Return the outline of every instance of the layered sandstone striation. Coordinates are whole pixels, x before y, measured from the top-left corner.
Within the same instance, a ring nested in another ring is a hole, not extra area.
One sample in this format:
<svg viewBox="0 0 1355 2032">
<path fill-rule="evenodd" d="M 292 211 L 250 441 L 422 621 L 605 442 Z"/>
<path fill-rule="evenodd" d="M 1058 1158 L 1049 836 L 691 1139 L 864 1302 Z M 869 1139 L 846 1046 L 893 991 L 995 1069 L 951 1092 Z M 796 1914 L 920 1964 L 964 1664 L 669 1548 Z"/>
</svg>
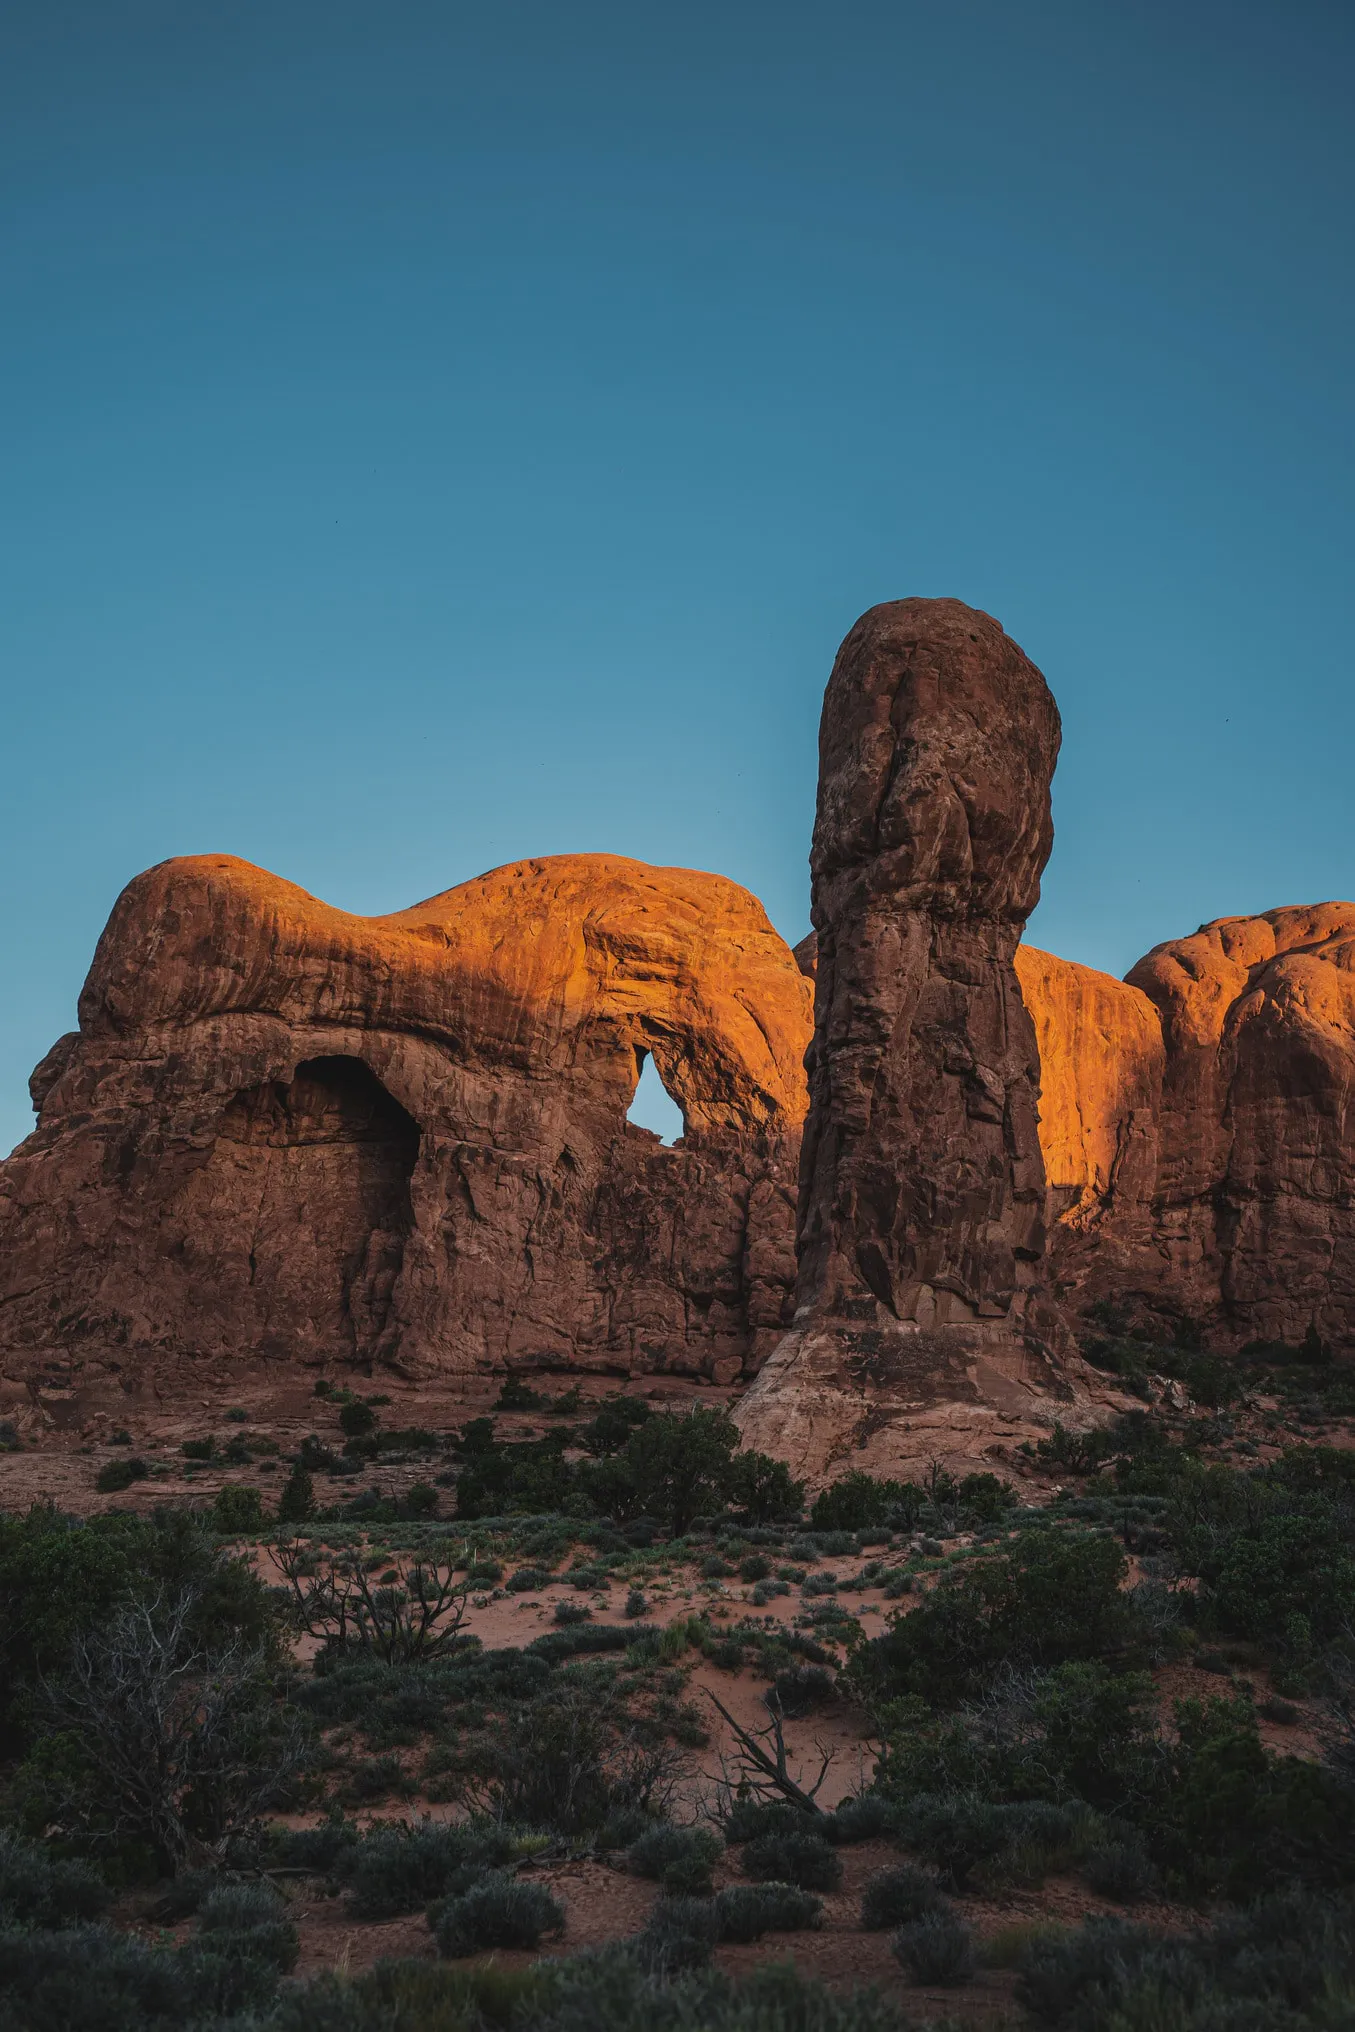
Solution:
<svg viewBox="0 0 1355 2032">
<path fill-rule="evenodd" d="M 0 1169 L 0 1342 L 10 1374 L 92 1363 L 131 1370 L 194 1356 L 393 1364 L 411 1374 L 458 1373 L 515 1362 L 700 1373 L 727 1380 L 761 1357 L 787 1320 L 794 1272 L 794 1196 L 812 990 L 754 898 L 722 878 L 593 854 L 515 863 L 387 918 L 349 916 L 246 862 L 217 856 L 169 861 L 136 879 L 116 903 L 80 1001 L 80 1031 L 62 1040 L 33 1075 L 39 1128 Z M 685 1136 L 672 1150 L 624 1119 L 647 1053 L 685 1115 Z"/>
<path fill-rule="evenodd" d="M 871 609 L 845 638 L 827 687 L 821 724 L 819 793 L 811 863 L 817 944 L 815 1022 L 801 1178 L 796 1322 L 741 1407 L 744 1435 L 814 1474 L 848 1448 L 891 1457 L 944 1406 L 1023 1409 L 1048 1377 L 1048 1348 L 1059 1327 L 1039 1288 L 1046 1241 L 1046 1183 L 1037 1125 L 1037 1042 L 1013 962 L 1052 842 L 1049 790 L 1060 739 L 1058 712 L 1041 674 L 995 620 L 956 601 L 911 599 Z"/>
</svg>

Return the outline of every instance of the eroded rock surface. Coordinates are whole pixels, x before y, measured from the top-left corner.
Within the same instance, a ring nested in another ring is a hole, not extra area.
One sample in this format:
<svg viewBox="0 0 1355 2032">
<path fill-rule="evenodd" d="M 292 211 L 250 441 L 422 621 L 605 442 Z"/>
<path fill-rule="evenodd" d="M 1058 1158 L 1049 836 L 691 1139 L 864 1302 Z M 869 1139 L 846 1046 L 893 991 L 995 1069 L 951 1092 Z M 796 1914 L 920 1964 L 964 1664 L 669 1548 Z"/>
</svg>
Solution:
<svg viewBox="0 0 1355 2032">
<path fill-rule="evenodd" d="M 1016 963 L 1042 1052 L 1041 1136 L 1049 1178 L 1052 1216 L 1051 1274 L 1080 1313 L 1093 1303 L 1164 1340 L 1187 1328 L 1224 1353 L 1256 1340 L 1297 1346 L 1311 1332 L 1335 1350 L 1355 1344 L 1355 904 L 1335 902 L 1221 920 L 1155 948 L 1122 983 L 1024 948 Z"/>
<path fill-rule="evenodd" d="M 169 861 L 136 879 L 115 905 L 80 1001 L 80 1031 L 59 1043 L 33 1076 L 39 1128 L 0 1169 L 0 1343 L 9 1373 L 251 1355 L 317 1364 L 388 1362 L 420 1375 L 519 1361 L 734 1376 L 764 1353 L 789 1317 L 796 1171 L 812 989 L 755 899 L 725 879 L 603 855 L 519 862 L 383 919 L 351 916 L 248 864 L 221 856 Z M 624 1120 L 647 1052 L 685 1115 L 686 1135 L 674 1149 Z"/>
<path fill-rule="evenodd" d="M 801 1181 L 796 1322 L 741 1408 L 745 1436 L 816 1474 L 835 1450 L 862 1449 L 877 1432 L 895 1452 L 924 1409 L 940 1403 L 1021 1406 L 1048 1377 L 1048 1346 L 1058 1324 L 1041 1299 L 1047 1190 L 1037 1128 L 1038 1052 L 1013 962 L 1052 842 L 1049 790 L 1060 739 L 1058 711 L 1041 674 L 995 620 L 954 600 L 912 600 L 872 608 L 846 637 L 829 680 L 821 722 L 819 794 L 811 864 L 817 950 L 815 1024 Z"/>
</svg>

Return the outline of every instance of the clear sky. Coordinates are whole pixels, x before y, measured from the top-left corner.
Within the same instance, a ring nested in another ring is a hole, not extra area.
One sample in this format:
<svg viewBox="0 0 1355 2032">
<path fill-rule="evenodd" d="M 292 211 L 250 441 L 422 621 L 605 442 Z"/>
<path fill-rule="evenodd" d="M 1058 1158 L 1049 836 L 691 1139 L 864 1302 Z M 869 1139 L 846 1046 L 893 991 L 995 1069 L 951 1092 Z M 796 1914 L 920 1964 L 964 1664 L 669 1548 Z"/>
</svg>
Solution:
<svg viewBox="0 0 1355 2032">
<path fill-rule="evenodd" d="M 957 595 L 994 613 L 1046 672 L 1064 713 L 1054 855 L 1032 938 L 1117 973 L 1154 943 L 1222 914 L 1355 893 L 1350 797 L 1355 13 L 1343 2 L 1024 0 L 492 0 L 12 0 L 0 10 L 0 671 L 4 688 L 0 1148 L 28 1131 L 27 1071 L 64 1028 L 104 917 L 126 879 L 167 855 L 224 849 L 263 864 L 346 909 L 384 912 L 521 856 L 596 849 L 717 870 L 752 887 L 789 940 L 804 934 L 819 700 L 838 640 L 866 605 L 903 594 Z"/>
</svg>

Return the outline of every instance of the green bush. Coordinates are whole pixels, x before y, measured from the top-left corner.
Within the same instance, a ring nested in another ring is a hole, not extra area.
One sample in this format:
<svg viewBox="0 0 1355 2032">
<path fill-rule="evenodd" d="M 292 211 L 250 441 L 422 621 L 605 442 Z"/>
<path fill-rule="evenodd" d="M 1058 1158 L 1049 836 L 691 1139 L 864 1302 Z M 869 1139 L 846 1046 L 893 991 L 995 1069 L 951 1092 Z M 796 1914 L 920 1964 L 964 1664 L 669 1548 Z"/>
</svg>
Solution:
<svg viewBox="0 0 1355 2032">
<path fill-rule="evenodd" d="M 900 1864 L 875 1873 L 867 1882 L 862 1898 L 861 1924 L 866 1930 L 883 1931 L 913 1922 L 933 1912 L 950 1910 L 936 1879 L 929 1873 L 911 1864 Z"/>
<path fill-rule="evenodd" d="M 730 1464 L 727 1492 L 728 1500 L 754 1524 L 768 1524 L 798 1516 L 804 1499 L 805 1485 L 792 1477 L 786 1463 L 750 1449 L 736 1452 Z"/>
<path fill-rule="evenodd" d="M 999 1670 L 1048 1668 L 1072 1659 L 1113 1659 L 1130 1649 L 1140 1629 L 1132 1604 L 1121 1588 L 1128 1570 L 1124 1550 L 1109 1537 L 1066 1531 L 1025 1531 L 998 1554 L 985 1554 L 946 1574 L 912 1612 L 896 1620 L 887 1633 L 862 1645 L 851 1662 L 852 1681 L 860 1694 L 872 1707 L 911 1693 L 939 1707 L 975 1696 Z"/>
<path fill-rule="evenodd" d="M 840 1530 L 852 1532 L 883 1523 L 893 1517 L 900 1517 L 902 1528 L 909 1529 L 926 1504 L 925 1493 L 914 1484 L 878 1479 L 859 1469 L 852 1471 L 820 1492 L 810 1510 L 810 1523 L 817 1530 Z"/>
<path fill-rule="evenodd" d="M 724 1821 L 722 1830 L 727 1844 L 732 1845 L 746 1843 L 770 1833 L 816 1831 L 826 1816 L 807 1813 L 785 1801 L 735 1800 Z"/>
<path fill-rule="evenodd" d="M 212 2026 L 267 2007 L 276 1990 L 279 1970 L 264 1954 L 237 1951 L 234 1940 L 218 1945 L 196 1940 L 180 1951 L 154 1946 L 101 1925 L 60 1930 L 0 1929 L 0 2025 L 4 2032 L 182 2032 L 185 2027 Z"/>
<path fill-rule="evenodd" d="M 282 1974 L 290 1974 L 299 1956 L 299 1938 L 295 1925 L 288 1919 L 284 1899 L 269 1885 L 259 1883 L 222 1886 L 208 1893 L 198 1907 L 196 1930 L 212 1951 L 262 1960 Z"/>
<path fill-rule="evenodd" d="M 958 1986 L 972 1979 L 978 1963 L 973 1930 L 952 1914 L 942 1911 L 932 1911 L 900 1928 L 891 1939 L 891 1950 L 914 1983 L 943 1986 Z"/>
<path fill-rule="evenodd" d="M 313 1515 L 315 1507 L 314 1482 L 307 1469 L 297 1463 L 284 1486 L 278 1504 L 278 1521 L 285 1524 L 303 1523 Z"/>
<path fill-rule="evenodd" d="M 834 1891 L 842 1880 L 842 1864 L 834 1849 L 818 1834 L 789 1829 L 761 1834 L 748 1842 L 742 1851 L 741 1866 L 746 1875 L 756 1880 L 773 1880 L 811 1891 Z"/>
<path fill-rule="evenodd" d="M 135 1482 L 148 1476 L 149 1468 L 146 1462 L 137 1456 L 112 1460 L 105 1464 L 96 1474 L 95 1487 L 99 1493 L 117 1493 L 125 1490 Z"/>
<path fill-rule="evenodd" d="M 856 1797 L 845 1799 L 832 1813 L 821 1815 L 821 1826 L 815 1825 L 825 1838 L 839 1846 L 892 1837 L 896 1823 L 896 1811 L 893 1804 L 877 1793 L 866 1793 Z"/>
<path fill-rule="evenodd" d="M 87 1863 L 55 1857 L 41 1844 L 25 1840 L 11 1830 L 0 1830 L 0 1925 L 20 1924 L 49 1929 L 97 1918 L 109 1902 L 110 1893 L 101 1876 Z"/>
<path fill-rule="evenodd" d="M 809 1892 L 791 1885 L 768 1882 L 756 1884 L 731 1886 L 719 1892 L 714 1900 L 718 1940 L 744 1944 L 759 1939 L 766 1933 L 819 1929 L 823 1920 L 823 1908 L 820 1900 Z"/>
<path fill-rule="evenodd" d="M 494 1873 L 463 1893 L 449 1897 L 429 1907 L 428 1920 L 440 1953 L 446 1959 L 461 1958 L 491 1949 L 537 1947 L 545 1934 L 562 1932 L 566 1921 L 563 1909 L 544 1886 L 521 1882 L 506 1874 Z"/>
<path fill-rule="evenodd" d="M 720 1920 L 714 1899 L 698 1897 L 660 1896 L 654 1903 L 644 1929 L 636 1943 L 643 1965 L 661 1977 L 670 1977 L 682 1971 L 704 1967 L 709 1962 L 713 1948 L 720 1938 Z"/>
<path fill-rule="evenodd" d="M 552 1576 L 547 1570 L 531 1565 L 525 1565 L 515 1571 L 505 1582 L 505 1590 L 510 1593 L 537 1592 L 549 1585 Z"/>
<path fill-rule="evenodd" d="M 1159 1882 L 1159 1872 L 1140 1846 L 1124 1842 L 1109 1842 L 1090 1850 L 1082 1865 L 1082 1875 L 1089 1888 L 1098 1895 L 1126 1904 L 1133 1903 L 1155 1890 Z"/>
<path fill-rule="evenodd" d="M 778 1672 L 773 1683 L 773 1689 L 785 1715 L 792 1718 L 803 1717 L 826 1705 L 835 1697 L 836 1685 L 833 1676 L 821 1666 L 798 1664 Z"/>
<path fill-rule="evenodd" d="M 985 1883 L 1037 1882 L 1054 1867 L 1062 1867 L 1083 1852 L 1096 1825 L 1084 1808 L 1037 1801 L 997 1803 L 970 1795 L 919 1796 L 900 1805 L 897 1826 L 900 1841 L 935 1866 L 951 1888 L 962 1892 L 978 1874 Z"/>
<path fill-rule="evenodd" d="M 501 1826 L 483 1822 L 452 1825 L 425 1821 L 416 1824 L 402 1823 L 375 1827 L 364 1839 L 341 1852 L 338 1861 L 355 1918 L 378 1921 L 418 1910 L 436 1899 L 466 1893 L 487 1871 L 512 1860 L 518 1844 L 514 1835 Z"/>
<path fill-rule="evenodd" d="M 785 1961 L 762 1962 L 737 1981 L 703 1968 L 712 1943 L 694 1930 L 710 1923 L 713 1901 L 692 1901 L 693 1912 L 663 1918 L 636 1941 L 509 1970 L 496 1963 L 467 1968 L 430 1960 L 381 1962 L 349 1980 L 330 1973 L 283 1993 L 259 2032 L 435 2032 L 609 2032 L 759 2032 L 908 2032 L 916 2021 L 876 1990 L 827 1990 Z M 683 1951 L 692 1957 L 684 1969 L 675 1966 Z"/>
<path fill-rule="evenodd" d="M 212 1524 L 217 1531 L 230 1535 L 252 1533 L 264 1529 L 263 1496 L 258 1488 L 234 1483 L 224 1487 L 218 1491 L 214 1500 L 211 1515 Z"/>
<path fill-rule="evenodd" d="M 633 1867 L 644 1876 L 657 1879 L 665 1891 L 682 1896 L 708 1895 L 712 1888 L 712 1870 L 725 1848 L 719 1836 L 707 1829 L 659 1823 L 645 1831 L 629 1848 L 628 1857 Z"/>
<path fill-rule="evenodd" d="M 339 1426 L 347 1438 L 360 1438 L 372 1432 L 377 1424 L 377 1414 L 370 1404 L 357 1400 L 341 1405 L 339 1416 Z"/>
</svg>

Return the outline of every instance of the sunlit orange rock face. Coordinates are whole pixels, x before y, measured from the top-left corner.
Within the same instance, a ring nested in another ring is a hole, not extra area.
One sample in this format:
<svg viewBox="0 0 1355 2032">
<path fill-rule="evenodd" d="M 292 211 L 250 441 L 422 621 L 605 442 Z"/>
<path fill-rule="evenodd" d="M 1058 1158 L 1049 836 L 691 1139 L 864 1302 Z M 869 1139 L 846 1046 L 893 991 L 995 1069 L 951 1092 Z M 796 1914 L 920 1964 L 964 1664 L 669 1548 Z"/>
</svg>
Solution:
<svg viewBox="0 0 1355 2032">
<path fill-rule="evenodd" d="M 1221 1350 L 1258 1340 L 1298 1344 L 1311 1329 L 1336 1349 L 1355 1345 L 1355 904 L 1335 902 L 1221 920 L 1153 949 L 1122 983 L 1024 947 L 1016 963 L 1041 1053 L 1041 1133 L 1052 1204 L 1052 1273 L 1079 1309 L 1096 1300 L 1167 1334 L 1189 1324 Z"/>
<path fill-rule="evenodd" d="M 33 1077 L 40 1126 L 0 1170 L 0 1344 L 11 1372 L 60 1357 L 127 1365 L 155 1358 L 239 1354 L 310 1363 L 387 1361 L 414 1373 L 455 1372 L 512 1361 L 733 1375 L 757 1360 L 786 1322 L 794 1276 L 794 1196 L 812 990 L 754 897 L 722 878 L 601 855 L 518 862 L 387 918 L 349 916 L 262 870 L 226 856 L 171 860 L 136 879 L 116 903 L 80 1001 L 80 1031 L 60 1041 Z M 685 1113 L 686 1135 L 673 1150 L 624 1120 L 646 1052 Z"/>
</svg>

